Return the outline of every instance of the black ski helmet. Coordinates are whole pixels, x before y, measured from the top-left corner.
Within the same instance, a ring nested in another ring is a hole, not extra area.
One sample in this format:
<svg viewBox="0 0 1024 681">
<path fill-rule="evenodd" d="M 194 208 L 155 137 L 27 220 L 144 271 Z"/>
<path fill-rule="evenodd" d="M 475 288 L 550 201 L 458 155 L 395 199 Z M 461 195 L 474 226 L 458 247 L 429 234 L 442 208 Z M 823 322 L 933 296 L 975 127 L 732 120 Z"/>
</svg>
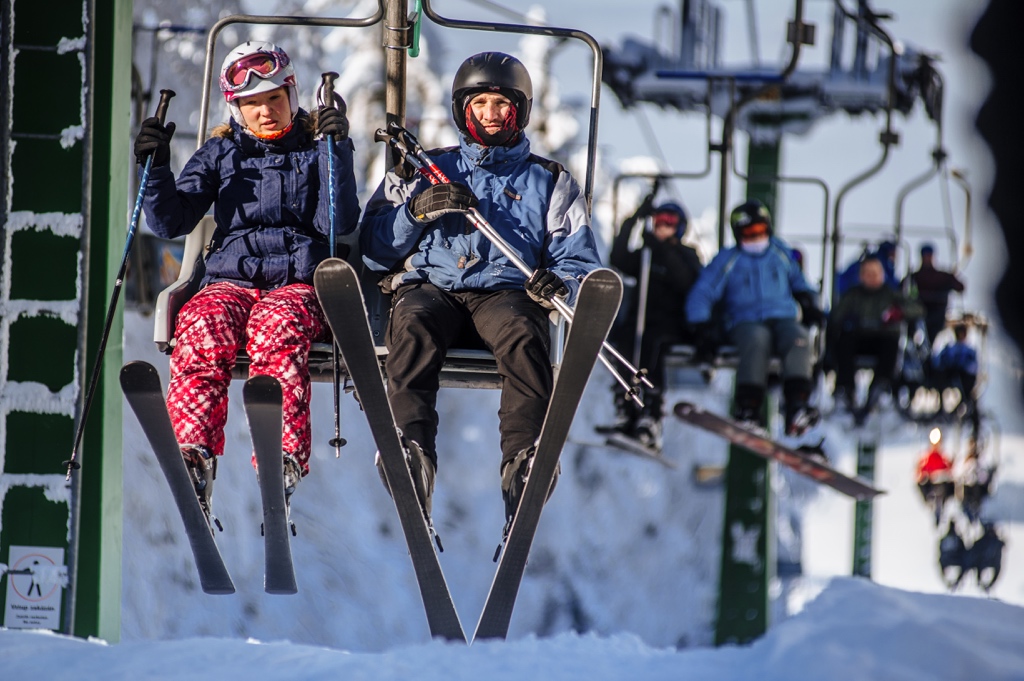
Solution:
<svg viewBox="0 0 1024 681">
<path fill-rule="evenodd" d="M 467 130 L 465 111 L 468 97 L 483 92 L 496 92 L 508 98 L 516 108 L 517 115 L 516 126 L 520 132 L 525 128 L 529 120 L 533 96 L 531 79 L 526 67 L 516 58 L 503 52 L 483 52 L 467 58 L 459 68 L 453 81 L 452 90 L 452 112 L 457 127 L 464 134 Z"/>
<path fill-rule="evenodd" d="M 769 235 L 773 234 L 771 215 L 765 204 L 756 199 L 751 199 L 733 209 L 730 215 L 730 223 L 735 240 L 739 243 L 741 233 L 748 225 L 763 223 L 767 226 Z"/>
</svg>

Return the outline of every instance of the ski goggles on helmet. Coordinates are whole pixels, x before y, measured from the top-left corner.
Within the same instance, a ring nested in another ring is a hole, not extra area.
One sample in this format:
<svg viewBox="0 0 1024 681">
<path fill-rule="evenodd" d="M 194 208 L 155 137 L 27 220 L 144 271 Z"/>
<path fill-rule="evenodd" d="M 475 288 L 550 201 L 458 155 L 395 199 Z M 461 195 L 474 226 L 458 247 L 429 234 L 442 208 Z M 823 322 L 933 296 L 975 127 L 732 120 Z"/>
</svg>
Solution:
<svg viewBox="0 0 1024 681">
<path fill-rule="evenodd" d="M 226 68 L 220 78 L 220 85 L 223 92 L 237 92 L 247 87 L 253 75 L 263 79 L 271 78 L 289 65 L 290 61 L 289 57 L 282 52 L 268 52 L 260 51 L 241 57 Z"/>
<path fill-rule="evenodd" d="M 739 229 L 740 238 L 745 240 L 750 239 L 757 239 L 762 237 L 769 236 L 769 230 L 768 226 L 765 222 L 759 221 L 744 226 Z"/>
<path fill-rule="evenodd" d="M 681 221 L 679 215 L 672 211 L 659 211 L 654 213 L 652 220 L 654 226 L 659 227 L 663 226 L 670 227 L 674 230 L 677 229 Z"/>
</svg>

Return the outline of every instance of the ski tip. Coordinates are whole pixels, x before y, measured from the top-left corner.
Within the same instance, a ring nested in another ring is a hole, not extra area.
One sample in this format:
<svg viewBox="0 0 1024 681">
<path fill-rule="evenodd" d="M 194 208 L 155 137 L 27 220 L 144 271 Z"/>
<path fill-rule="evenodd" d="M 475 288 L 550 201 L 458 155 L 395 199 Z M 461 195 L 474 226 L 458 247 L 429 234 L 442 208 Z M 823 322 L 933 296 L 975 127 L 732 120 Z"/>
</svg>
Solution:
<svg viewBox="0 0 1024 681">
<path fill-rule="evenodd" d="M 243 390 L 243 398 L 246 400 L 267 400 L 280 401 L 282 392 L 280 383 L 276 378 L 264 375 L 250 377 L 246 381 Z"/>
<path fill-rule="evenodd" d="M 119 375 L 119 379 L 123 392 L 137 391 L 141 389 L 148 389 L 154 386 L 159 386 L 160 379 L 158 371 L 150 364 L 143 361 L 137 360 L 126 363 L 121 369 Z"/>
<path fill-rule="evenodd" d="M 314 273 L 314 281 L 320 280 L 327 276 L 352 268 L 350 264 L 344 260 L 336 257 L 332 257 L 324 260 L 318 266 Z"/>
<path fill-rule="evenodd" d="M 141 360 L 135 360 L 125 363 L 121 369 L 120 374 L 122 377 L 141 374 L 152 373 L 156 374 L 156 369 L 150 364 Z"/>
</svg>

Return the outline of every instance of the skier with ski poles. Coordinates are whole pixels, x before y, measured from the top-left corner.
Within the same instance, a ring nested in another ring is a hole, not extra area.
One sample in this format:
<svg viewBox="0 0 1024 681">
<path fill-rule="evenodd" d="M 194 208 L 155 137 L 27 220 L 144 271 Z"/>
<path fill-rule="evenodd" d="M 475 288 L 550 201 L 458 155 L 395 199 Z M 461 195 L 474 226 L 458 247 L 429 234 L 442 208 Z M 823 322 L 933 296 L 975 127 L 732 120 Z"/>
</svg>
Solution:
<svg viewBox="0 0 1024 681">
<path fill-rule="evenodd" d="M 181 451 L 208 518 L 217 456 L 223 455 L 228 389 L 238 351 L 244 346 L 251 360 L 249 375 L 268 375 L 280 381 L 283 398 L 283 450 L 286 494 L 291 495 L 300 477 L 309 472 L 310 438 L 308 353 L 311 343 L 328 338 L 328 328 L 312 285 L 314 269 L 329 253 L 331 222 L 330 192 L 335 196 L 335 228 L 340 235 L 352 232 L 358 224 L 359 210 L 345 107 L 337 98 L 311 114 L 300 108 L 295 71 L 286 52 L 274 44 L 249 40 L 229 52 L 220 71 L 220 85 L 233 120 L 216 128 L 175 179 L 169 165 L 174 123 L 164 125 L 155 118 L 144 120 L 134 146 L 139 162 L 153 154 L 153 168 L 143 206 L 149 226 L 159 237 L 172 238 L 190 233 L 211 206 L 217 226 L 207 252 L 202 288 L 177 315 L 167 405 Z"/>
<path fill-rule="evenodd" d="M 558 163 L 532 155 L 525 131 L 533 99 L 530 75 L 517 58 L 498 52 L 485 52 L 470 57 L 459 68 L 452 87 L 452 113 L 460 135 L 460 146 L 431 152 L 430 157 L 450 182 L 433 185 L 400 165 L 388 173 L 366 207 L 359 240 L 366 266 L 385 275 L 381 287 L 393 294 L 391 318 L 386 334 L 389 399 L 410 456 L 410 466 L 421 502 L 429 517 L 437 457 L 435 445 L 438 423 L 436 408 L 439 374 L 448 348 L 466 335 L 477 335 L 495 356 L 502 385 L 499 415 L 502 454 L 501 479 L 507 521 L 514 516 L 545 416 L 553 384 L 549 353 L 548 311 L 554 308 L 553 295 L 572 305 L 582 277 L 601 266 L 583 192 L 573 177 Z M 467 223 L 466 214 L 476 207 L 496 232 L 534 272 L 529 278 L 487 236 Z"/>
<path fill-rule="evenodd" d="M 681 242 L 689 225 L 685 210 L 676 202 L 653 203 L 660 187 L 657 180 L 636 211 L 623 222 L 612 244 L 608 262 L 619 271 L 638 280 L 626 314 L 611 334 L 616 344 L 623 352 L 630 352 L 638 365 L 650 368 L 655 386 L 644 391 L 644 403 L 642 408 L 617 389 L 614 393 L 616 419 L 614 424 L 597 426 L 597 432 L 608 435 L 611 442 L 635 441 L 657 453 L 661 452 L 661 427 L 664 381 L 664 358 L 670 344 L 692 341 L 685 317 L 685 301 L 703 266 L 695 249 Z M 643 247 L 631 251 L 630 243 L 639 225 Z"/>
</svg>

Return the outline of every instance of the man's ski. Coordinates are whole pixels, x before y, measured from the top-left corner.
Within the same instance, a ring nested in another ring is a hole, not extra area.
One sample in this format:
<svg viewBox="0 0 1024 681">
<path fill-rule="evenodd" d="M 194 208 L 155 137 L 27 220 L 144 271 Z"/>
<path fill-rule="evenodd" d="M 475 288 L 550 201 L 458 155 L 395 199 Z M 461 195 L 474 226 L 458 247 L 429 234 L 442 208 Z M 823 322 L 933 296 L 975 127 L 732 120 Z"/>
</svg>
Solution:
<svg viewBox="0 0 1024 681">
<path fill-rule="evenodd" d="M 638 440 L 623 433 L 615 432 L 607 435 L 605 441 L 605 445 L 626 453 L 646 459 L 655 461 L 671 469 L 675 469 L 677 464 L 665 458 L 662 451 L 654 447 L 645 444 Z"/>
<path fill-rule="evenodd" d="M 869 483 L 857 477 L 850 477 L 836 470 L 819 458 L 811 454 L 785 446 L 771 439 L 757 427 L 709 412 L 692 403 L 680 402 L 675 405 L 674 412 L 679 419 L 716 434 L 762 457 L 775 460 L 796 471 L 855 499 L 869 499 L 883 492 L 875 488 Z"/>
<path fill-rule="evenodd" d="M 416 493 L 380 371 L 357 274 L 350 264 L 340 259 L 332 258 L 324 261 L 317 269 L 314 278 L 317 295 L 340 350 L 377 446 L 406 539 L 424 604 L 431 636 L 465 642 L 465 636 L 432 542 L 431 533 Z"/>
<path fill-rule="evenodd" d="M 541 513 L 575 414 L 590 375 L 618 309 L 622 294 L 622 282 L 612 270 L 600 269 L 592 272 L 583 280 L 578 294 L 573 323 L 568 332 L 562 360 L 537 445 L 535 457 L 489 593 L 473 639 L 505 638 L 513 610 Z"/>
<path fill-rule="evenodd" d="M 254 376 L 246 381 L 243 390 L 244 405 L 256 459 L 263 511 L 262 531 L 265 543 L 265 592 L 271 594 L 294 594 L 298 591 L 290 547 L 289 530 L 290 525 L 284 491 L 284 471 L 282 449 L 282 393 L 280 384 L 276 379 L 268 376 Z"/>
<path fill-rule="evenodd" d="M 182 519 L 198 570 L 202 591 L 211 594 L 230 594 L 236 592 L 233 583 L 216 544 L 207 518 L 202 509 L 186 467 L 168 415 L 158 372 L 148 363 L 134 360 L 123 367 L 120 374 L 120 381 L 124 394 L 137 417 L 158 460 Z"/>
</svg>

